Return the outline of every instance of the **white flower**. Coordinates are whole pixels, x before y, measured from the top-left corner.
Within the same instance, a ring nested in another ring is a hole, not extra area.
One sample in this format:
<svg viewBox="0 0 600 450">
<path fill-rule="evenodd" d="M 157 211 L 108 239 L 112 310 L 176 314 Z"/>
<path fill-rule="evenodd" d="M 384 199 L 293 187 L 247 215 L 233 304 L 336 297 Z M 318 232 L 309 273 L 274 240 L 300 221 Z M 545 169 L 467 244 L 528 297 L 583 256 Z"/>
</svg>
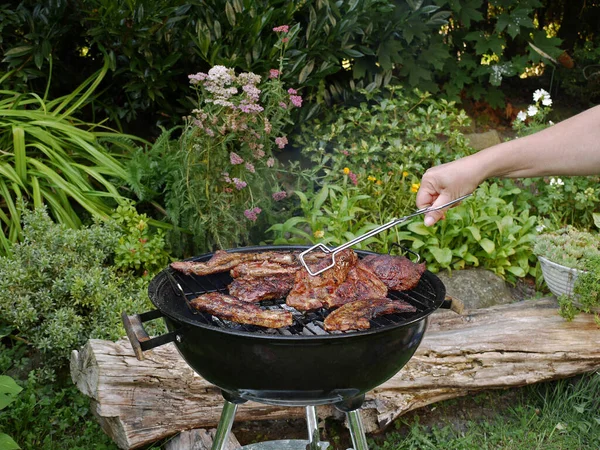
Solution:
<svg viewBox="0 0 600 450">
<path fill-rule="evenodd" d="M 542 105 L 547 106 L 551 106 L 552 104 L 552 99 L 549 97 L 543 97 L 542 101 Z"/>
<path fill-rule="evenodd" d="M 527 115 L 531 116 L 531 117 L 536 115 L 538 111 L 538 108 L 534 105 L 530 105 L 527 110 Z"/>
<path fill-rule="evenodd" d="M 524 111 L 521 111 L 517 114 L 516 119 L 519 121 L 524 122 L 526 120 L 527 116 L 525 112 Z"/>
<path fill-rule="evenodd" d="M 554 125 L 554 122 L 550 120 L 548 122 L 549 125 Z"/>
<path fill-rule="evenodd" d="M 546 91 L 543 89 L 539 89 L 534 92 L 533 97 L 534 102 L 536 102 L 541 99 L 546 98 L 550 98 L 550 94 Z"/>
<path fill-rule="evenodd" d="M 550 185 L 563 186 L 564 184 L 563 180 L 560 178 L 556 178 L 552 177 L 550 180 Z"/>
<path fill-rule="evenodd" d="M 546 228 L 545 225 L 541 224 L 541 225 L 536 226 L 536 230 L 539 234 L 540 233 Z"/>
</svg>

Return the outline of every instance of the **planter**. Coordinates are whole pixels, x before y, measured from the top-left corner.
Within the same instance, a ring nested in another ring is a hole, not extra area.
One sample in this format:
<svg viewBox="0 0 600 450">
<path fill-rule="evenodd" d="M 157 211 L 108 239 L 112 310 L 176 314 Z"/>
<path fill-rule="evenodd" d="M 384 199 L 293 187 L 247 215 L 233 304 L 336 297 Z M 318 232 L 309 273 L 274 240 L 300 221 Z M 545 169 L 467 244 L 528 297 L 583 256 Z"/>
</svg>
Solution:
<svg viewBox="0 0 600 450">
<path fill-rule="evenodd" d="M 544 279 L 550 290 L 558 298 L 561 294 L 571 295 L 573 292 L 574 283 L 578 276 L 583 271 L 558 264 L 547 259 L 541 256 L 538 256 Z"/>
</svg>

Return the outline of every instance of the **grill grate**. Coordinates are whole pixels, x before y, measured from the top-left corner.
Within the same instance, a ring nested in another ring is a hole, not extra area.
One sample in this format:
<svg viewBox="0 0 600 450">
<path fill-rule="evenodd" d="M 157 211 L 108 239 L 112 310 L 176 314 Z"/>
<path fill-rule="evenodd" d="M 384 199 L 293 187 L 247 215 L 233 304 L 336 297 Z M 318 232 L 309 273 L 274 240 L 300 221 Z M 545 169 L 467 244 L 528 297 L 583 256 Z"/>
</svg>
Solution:
<svg viewBox="0 0 600 450">
<path fill-rule="evenodd" d="M 323 308 L 318 310 L 303 312 L 299 311 L 285 303 L 285 298 L 263 301 L 259 303 L 262 307 L 270 309 L 283 309 L 291 312 L 294 320 L 293 326 L 277 329 L 265 328 L 253 325 L 241 324 L 222 319 L 207 313 L 199 311 L 190 306 L 190 301 L 202 294 L 214 292 L 228 294 L 228 286 L 233 279 L 228 272 L 218 273 L 205 276 L 187 275 L 175 270 L 168 268 L 165 273 L 174 292 L 180 293 L 184 298 L 188 309 L 196 321 L 206 326 L 266 335 L 301 336 L 312 336 L 355 333 L 357 331 L 326 331 L 323 327 L 323 322 L 331 310 Z M 435 299 L 437 295 L 435 288 L 426 277 L 422 277 L 417 287 L 409 291 L 390 291 L 387 297 L 396 300 L 402 300 L 416 307 L 416 312 L 390 314 L 371 319 L 371 329 L 385 328 L 402 324 L 417 318 L 431 311 Z"/>
</svg>

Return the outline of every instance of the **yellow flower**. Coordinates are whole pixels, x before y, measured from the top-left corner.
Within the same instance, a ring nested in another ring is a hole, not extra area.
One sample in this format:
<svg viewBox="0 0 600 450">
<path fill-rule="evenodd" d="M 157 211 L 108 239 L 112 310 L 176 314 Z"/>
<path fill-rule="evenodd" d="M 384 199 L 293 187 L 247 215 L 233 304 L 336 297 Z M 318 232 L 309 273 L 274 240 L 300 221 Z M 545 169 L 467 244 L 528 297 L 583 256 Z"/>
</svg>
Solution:
<svg viewBox="0 0 600 450">
<path fill-rule="evenodd" d="M 377 180 L 376 177 L 370 175 L 370 176 L 367 177 L 368 180 L 373 182 Z"/>
<path fill-rule="evenodd" d="M 343 173 L 347 175 L 350 173 L 350 169 L 347 167 L 346 166 L 343 170 Z"/>
<path fill-rule="evenodd" d="M 376 184 L 378 185 L 382 185 L 382 181 L 381 180 L 377 180 Z"/>
<path fill-rule="evenodd" d="M 420 184 L 421 183 L 413 183 L 411 186 L 410 191 L 414 193 L 415 193 L 419 190 Z"/>
<path fill-rule="evenodd" d="M 323 238 L 325 233 L 324 232 L 323 230 L 318 230 L 314 232 L 313 235 L 315 238 L 319 239 Z"/>
<path fill-rule="evenodd" d="M 403 171 L 402 173 L 402 177 L 405 178 L 410 174 L 406 171 Z"/>
</svg>

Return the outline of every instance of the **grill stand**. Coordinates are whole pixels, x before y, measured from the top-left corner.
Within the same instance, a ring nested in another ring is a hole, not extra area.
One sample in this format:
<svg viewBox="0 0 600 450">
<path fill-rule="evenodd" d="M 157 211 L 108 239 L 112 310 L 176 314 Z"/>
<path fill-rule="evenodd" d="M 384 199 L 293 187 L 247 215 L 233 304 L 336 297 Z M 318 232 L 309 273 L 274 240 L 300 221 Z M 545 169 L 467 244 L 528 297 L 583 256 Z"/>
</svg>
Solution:
<svg viewBox="0 0 600 450">
<path fill-rule="evenodd" d="M 308 435 L 308 440 L 285 440 L 271 441 L 244 446 L 239 450 L 325 450 L 329 448 L 329 443 L 319 441 L 318 421 L 316 411 L 316 406 L 306 406 L 306 416 Z M 225 445 L 233 424 L 238 405 L 243 403 L 247 400 L 223 392 L 224 404 L 211 450 L 225 450 Z M 337 409 L 345 412 L 354 449 L 347 450 L 368 450 L 366 438 L 359 409 L 364 397 L 360 397 L 352 401 L 348 401 L 335 405 Z"/>
</svg>

